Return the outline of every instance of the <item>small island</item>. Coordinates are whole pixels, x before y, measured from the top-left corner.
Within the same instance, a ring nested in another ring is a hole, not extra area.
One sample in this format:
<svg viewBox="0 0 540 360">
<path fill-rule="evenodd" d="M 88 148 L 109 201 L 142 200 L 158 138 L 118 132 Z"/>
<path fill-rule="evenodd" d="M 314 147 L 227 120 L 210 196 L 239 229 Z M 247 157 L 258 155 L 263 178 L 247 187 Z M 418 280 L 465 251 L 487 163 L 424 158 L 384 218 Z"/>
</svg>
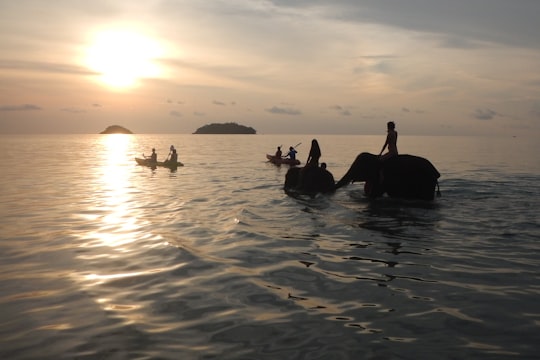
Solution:
<svg viewBox="0 0 540 360">
<path fill-rule="evenodd" d="M 112 126 L 108 126 L 104 131 L 100 132 L 100 134 L 133 134 L 131 131 L 121 126 L 117 125 L 110 125 Z"/>
<path fill-rule="evenodd" d="M 193 134 L 256 134 L 256 130 L 251 127 L 249 127 L 232 122 L 227 123 L 214 123 L 205 125 L 197 129 Z"/>
</svg>

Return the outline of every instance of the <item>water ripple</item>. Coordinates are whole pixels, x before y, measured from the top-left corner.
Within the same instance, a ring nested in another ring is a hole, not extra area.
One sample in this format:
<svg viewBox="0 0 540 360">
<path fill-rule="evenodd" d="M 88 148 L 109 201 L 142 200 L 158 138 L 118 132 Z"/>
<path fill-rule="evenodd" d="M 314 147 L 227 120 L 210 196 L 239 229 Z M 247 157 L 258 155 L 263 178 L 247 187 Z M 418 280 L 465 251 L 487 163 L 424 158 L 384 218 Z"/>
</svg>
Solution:
<svg viewBox="0 0 540 360">
<path fill-rule="evenodd" d="M 538 235 L 540 231 L 538 174 L 490 163 L 478 167 L 438 154 L 447 168 L 441 181 L 443 197 L 433 202 L 400 201 L 385 198 L 374 201 L 365 198 L 356 183 L 331 195 L 292 199 L 281 190 L 286 167 L 277 168 L 248 155 L 265 146 L 272 148 L 283 140 L 270 136 L 229 138 L 143 135 L 111 141 L 95 136 L 72 136 L 58 139 L 8 140 L 9 147 L 24 149 L 21 155 L 28 160 L 25 171 L 10 157 L 1 180 L 0 304 L 0 358 L 209 359 L 272 359 L 279 358 L 370 359 L 535 358 L 540 319 L 536 304 L 540 291 L 538 271 Z M 172 143 L 200 150 L 195 154 L 179 153 L 186 166 L 173 172 L 163 168 L 151 169 L 134 164 L 133 157 L 149 147 L 167 148 Z M 354 158 L 358 138 L 328 138 L 345 158 Z M 42 150 L 63 154 L 63 164 L 34 156 Z M 337 175 L 343 173 L 349 164 L 340 158 L 328 165 Z M 80 167 L 80 154 L 94 154 Z M 78 155 L 64 149 L 81 149 Z"/>
</svg>

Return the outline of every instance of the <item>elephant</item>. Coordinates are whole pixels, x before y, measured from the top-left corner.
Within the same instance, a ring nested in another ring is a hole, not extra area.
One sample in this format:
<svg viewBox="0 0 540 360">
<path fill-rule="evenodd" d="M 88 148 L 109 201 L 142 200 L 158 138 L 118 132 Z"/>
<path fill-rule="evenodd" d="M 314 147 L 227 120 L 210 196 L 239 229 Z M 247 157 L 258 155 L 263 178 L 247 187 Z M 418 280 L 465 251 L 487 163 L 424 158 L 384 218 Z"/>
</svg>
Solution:
<svg viewBox="0 0 540 360">
<path fill-rule="evenodd" d="M 285 178 L 284 190 L 288 193 L 314 195 L 317 193 L 330 193 L 335 191 L 335 181 L 333 176 L 325 167 L 311 166 L 306 167 L 291 167 L 287 172 Z"/>
<path fill-rule="evenodd" d="M 358 155 L 349 169 L 346 173 L 337 183 L 335 188 L 338 189 L 354 181 L 365 181 L 364 191 L 367 196 L 373 198 L 379 197 L 386 193 L 389 197 L 426 200 L 434 200 L 435 188 L 437 188 L 437 195 L 440 196 L 440 192 L 438 186 L 438 180 L 440 174 L 430 161 L 421 157 L 410 155 L 397 155 L 383 161 L 376 155 L 365 152 Z"/>
</svg>

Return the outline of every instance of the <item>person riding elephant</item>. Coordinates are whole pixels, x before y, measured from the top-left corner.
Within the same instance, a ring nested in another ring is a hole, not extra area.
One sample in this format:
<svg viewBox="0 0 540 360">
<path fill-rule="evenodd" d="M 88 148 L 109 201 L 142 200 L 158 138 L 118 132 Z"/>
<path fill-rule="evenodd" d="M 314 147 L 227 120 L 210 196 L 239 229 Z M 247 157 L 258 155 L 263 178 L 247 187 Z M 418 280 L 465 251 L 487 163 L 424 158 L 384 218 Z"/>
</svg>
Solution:
<svg viewBox="0 0 540 360">
<path fill-rule="evenodd" d="M 382 149 L 379 154 L 380 159 L 383 161 L 392 157 L 398 155 L 397 142 L 398 134 L 395 130 L 395 124 L 392 120 L 387 123 L 387 137 Z M 388 147 L 388 152 L 383 155 L 384 150 Z"/>
<path fill-rule="evenodd" d="M 287 172 L 284 189 L 289 190 L 294 189 L 295 192 L 310 194 L 313 194 L 319 192 L 329 192 L 334 190 L 335 183 L 333 176 L 326 168 L 326 163 L 323 167 L 319 167 L 319 160 L 322 155 L 318 140 L 312 139 L 310 151 L 305 166 L 301 168 L 291 169 Z"/>
<path fill-rule="evenodd" d="M 316 167 L 318 167 L 319 163 L 319 160 L 322 155 L 321 152 L 320 147 L 317 140 L 313 138 L 311 145 L 310 151 L 308 155 L 308 158 L 306 162 L 305 168 Z"/>
<path fill-rule="evenodd" d="M 355 160 L 345 175 L 340 179 L 336 185 L 336 190 L 354 181 L 365 181 L 364 190 L 367 196 L 374 198 L 381 196 L 385 193 L 392 197 L 429 200 L 434 200 L 435 188 L 439 186 L 437 179 L 441 176 L 434 166 L 426 159 L 421 157 L 410 155 L 395 155 L 381 162 L 378 155 L 367 153 L 361 153 Z M 439 190 L 436 194 L 440 195 Z"/>
</svg>

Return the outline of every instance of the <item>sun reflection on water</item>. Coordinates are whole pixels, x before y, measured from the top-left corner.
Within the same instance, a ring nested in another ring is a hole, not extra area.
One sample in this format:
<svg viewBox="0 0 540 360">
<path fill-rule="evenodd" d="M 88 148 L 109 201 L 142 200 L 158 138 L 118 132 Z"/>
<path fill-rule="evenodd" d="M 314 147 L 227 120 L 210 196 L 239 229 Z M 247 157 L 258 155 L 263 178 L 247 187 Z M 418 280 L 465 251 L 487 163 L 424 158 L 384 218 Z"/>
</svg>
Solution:
<svg viewBox="0 0 540 360">
<path fill-rule="evenodd" d="M 131 135 L 111 134 L 99 138 L 95 145 L 96 169 L 92 179 L 87 179 L 91 184 L 92 197 L 85 212 L 79 215 L 93 224 L 78 235 L 81 241 L 80 246 L 83 250 L 77 258 L 85 263 L 84 270 L 75 276 L 85 289 L 92 290 L 100 307 L 107 311 L 121 312 L 127 322 L 133 322 L 140 318 L 143 306 L 131 300 L 127 301 L 123 295 L 131 291 L 129 286 L 122 287 L 121 283 L 127 284 L 131 281 L 137 281 L 157 272 L 165 271 L 161 266 L 146 266 L 142 264 L 131 266 L 125 266 L 133 263 L 131 258 L 138 255 L 143 248 L 159 242 L 160 237 L 149 233 L 143 229 L 148 223 L 144 218 L 141 207 L 136 201 L 136 190 L 131 153 L 134 139 Z M 111 288 L 115 288 L 115 292 L 111 292 Z"/>
<path fill-rule="evenodd" d="M 95 172 L 95 177 L 92 181 L 92 199 L 86 212 L 80 216 L 93 222 L 93 226 L 79 236 L 82 240 L 81 246 L 87 249 L 104 247 L 113 248 L 116 255 L 108 252 L 104 254 L 85 254 L 86 258 L 104 257 L 114 257 L 120 253 L 134 251 L 129 245 L 141 237 L 139 229 L 146 224 L 137 213 L 137 208 L 134 202 L 134 187 L 132 180 L 131 164 L 129 155 L 132 144 L 133 136 L 124 134 L 110 134 L 99 138 L 96 144 L 96 159 L 98 163 Z"/>
</svg>

